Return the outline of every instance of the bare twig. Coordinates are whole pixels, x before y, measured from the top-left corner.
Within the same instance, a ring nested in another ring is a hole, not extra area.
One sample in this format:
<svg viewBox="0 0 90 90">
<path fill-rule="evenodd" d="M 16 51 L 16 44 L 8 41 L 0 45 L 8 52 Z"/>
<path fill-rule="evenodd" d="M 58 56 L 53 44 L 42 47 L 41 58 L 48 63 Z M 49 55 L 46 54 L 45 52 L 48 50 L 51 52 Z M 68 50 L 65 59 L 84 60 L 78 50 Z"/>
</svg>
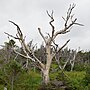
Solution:
<svg viewBox="0 0 90 90">
<path fill-rule="evenodd" d="M 18 36 L 19 34 L 20 38 L 24 39 L 23 38 L 23 35 L 21 30 L 20 29 L 20 28 L 17 24 L 12 21 L 8 21 L 10 22 L 16 26 L 17 28 Z"/>
<path fill-rule="evenodd" d="M 59 48 L 58 52 L 61 50 L 69 43 L 70 39 L 60 48 Z"/>
<path fill-rule="evenodd" d="M 15 39 L 21 39 L 17 37 L 16 37 L 5 32 L 4 33 L 11 37 Z"/>
<path fill-rule="evenodd" d="M 38 30 L 44 41 L 46 43 L 45 37 L 44 36 L 41 32 L 41 29 L 39 27 Z"/>
<path fill-rule="evenodd" d="M 15 53 L 25 58 L 30 59 L 35 62 L 36 61 L 32 58 L 28 56 L 24 55 L 20 53 L 15 50 L 14 51 Z"/>
<path fill-rule="evenodd" d="M 69 32 L 70 32 L 70 28 L 75 24 L 75 25 L 84 26 L 83 24 L 76 23 L 77 19 L 76 17 L 73 21 L 73 18 L 74 14 L 72 14 L 72 12 L 76 5 L 74 4 L 71 5 L 70 3 L 70 6 L 67 12 L 67 14 L 66 18 L 64 17 L 62 17 L 65 22 L 64 27 L 65 28 L 61 30 L 56 32 L 54 36 L 54 40 L 58 34 L 65 34 Z M 69 22 L 70 22 L 70 23 L 69 24 Z M 68 29 L 69 29 L 69 30 L 68 31 Z"/>
</svg>

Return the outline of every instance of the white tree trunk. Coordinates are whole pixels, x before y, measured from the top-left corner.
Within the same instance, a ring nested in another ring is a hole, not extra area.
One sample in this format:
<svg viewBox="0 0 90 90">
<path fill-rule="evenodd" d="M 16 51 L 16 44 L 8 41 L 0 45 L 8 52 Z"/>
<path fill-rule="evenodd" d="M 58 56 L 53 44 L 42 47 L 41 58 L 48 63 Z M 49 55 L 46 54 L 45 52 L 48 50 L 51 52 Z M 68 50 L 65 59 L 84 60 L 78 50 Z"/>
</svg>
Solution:
<svg viewBox="0 0 90 90">
<path fill-rule="evenodd" d="M 46 46 L 47 59 L 46 62 L 47 60 L 46 65 L 46 66 L 44 70 L 42 71 L 43 75 L 43 82 L 47 85 L 49 82 L 49 72 L 52 60 L 51 51 L 51 46 L 49 45 Z"/>
<path fill-rule="evenodd" d="M 43 82 L 46 86 L 49 82 L 49 71 L 47 70 L 43 70 L 42 72 Z"/>
<path fill-rule="evenodd" d="M 7 90 L 7 87 L 4 87 L 4 90 Z"/>
</svg>

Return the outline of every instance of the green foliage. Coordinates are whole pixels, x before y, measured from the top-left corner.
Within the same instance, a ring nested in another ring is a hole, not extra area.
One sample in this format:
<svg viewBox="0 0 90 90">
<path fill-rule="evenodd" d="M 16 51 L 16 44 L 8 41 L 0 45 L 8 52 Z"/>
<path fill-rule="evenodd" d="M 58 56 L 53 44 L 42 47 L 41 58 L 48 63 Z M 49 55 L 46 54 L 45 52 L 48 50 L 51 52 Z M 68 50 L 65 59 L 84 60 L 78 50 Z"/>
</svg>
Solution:
<svg viewBox="0 0 90 90">
<path fill-rule="evenodd" d="M 69 71 L 61 71 L 54 73 L 50 74 L 50 76 L 51 80 L 55 80 L 55 79 L 59 81 L 61 81 L 67 86 L 69 90 L 85 90 L 83 89 L 88 87 L 84 85 L 83 84 L 83 77 L 84 79 L 86 74 L 85 71 L 76 71 L 78 72 L 74 71 L 70 72 L 71 71 L 67 72 Z M 89 89 L 84 89 L 87 90 Z"/>
<path fill-rule="evenodd" d="M 57 76 L 57 78 L 59 81 L 63 81 L 65 84 L 69 89 L 70 90 L 84 90 L 83 83 L 83 79 L 85 76 L 85 72 L 84 71 L 80 72 L 75 72 L 77 71 L 70 72 L 66 71 L 62 72 L 60 71 Z"/>
<path fill-rule="evenodd" d="M 56 63 L 52 63 L 51 66 L 51 68 L 56 69 L 58 68 L 58 65 Z"/>
<path fill-rule="evenodd" d="M 65 68 L 66 71 L 70 71 L 71 70 L 71 66 L 70 63 L 67 63 L 66 67 Z"/>
<path fill-rule="evenodd" d="M 84 83 L 87 87 L 89 85 L 90 88 L 90 67 L 89 65 L 86 69 L 85 79 L 84 77 L 83 81 L 84 79 Z"/>
<path fill-rule="evenodd" d="M 35 72 L 31 71 L 27 73 L 26 72 L 19 76 L 19 77 L 16 83 L 17 83 L 15 88 L 17 88 L 14 90 L 37 90 L 37 89 L 41 83 L 41 79 L 40 74 L 39 74 Z"/>
<path fill-rule="evenodd" d="M 10 74 L 11 73 L 12 75 L 12 73 L 16 74 L 22 70 L 21 67 L 21 65 L 16 61 L 12 60 L 7 64 L 6 64 L 4 68 L 6 69 L 6 72 Z"/>
<path fill-rule="evenodd" d="M 61 81 L 65 81 L 66 79 L 65 72 L 63 71 L 59 71 L 57 75 L 57 80 Z"/>
<path fill-rule="evenodd" d="M 3 90 L 4 86 L 2 85 L 0 85 L 0 90 Z"/>
<path fill-rule="evenodd" d="M 7 82 L 7 86 L 8 90 L 11 90 L 11 81 L 10 83 L 11 79 L 13 72 L 11 72 L 15 69 L 14 68 L 16 68 L 15 71 L 16 69 L 17 75 L 14 81 L 14 90 L 37 90 L 37 89 L 41 83 L 41 79 L 40 74 L 37 73 L 32 71 L 28 72 L 23 71 L 25 70 L 21 71 L 21 74 L 19 71 L 20 65 L 14 64 L 17 62 L 12 62 L 12 65 L 11 63 L 6 66 L 8 68 L 6 69 L 10 69 L 6 71 L 7 75 L 5 74 L 3 70 L 0 69 L 0 89 L 1 90 L 1 88 L 5 88 L 4 87 Z M 12 68 L 10 68 L 11 66 Z"/>
<path fill-rule="evenodd" d="M 83 82 L 82 84 L 83 79 L 85 76 L 85 72 L 81 71 L 83 72 L 78 72 L 74 71 L 76 72 L 66 72 L 66 73 L 69 77 L 69 79 L 67 79 L 67 84 L 69 88 L 70 86 L 70 90 L 82 90 L 84 89 L 83 85 L 82 87 Z M 82 88 L 83 88 L 83 89 L 82 89 Z"/>
<path fill-rule="evenodd" d="M 74 67 L 74 71 L 85 71 L 85 70 L 87 66 L 84 64 L 80 64 L 76 63 Z"/>
<path fill-rule="evenodd" d="M 56 63 L 52 63 L 51 65 L 50 72 L 56 72 L 58 69 L 58 64 Z"/>
<path fill-rule="evenodd" d="M 50 73 L 50 80 L 54 80 L 57 79 L 58 72 L 52 72 L 54 73 Z"/>
<path fill-rule="evenodd" d="M 23 71 L 20 64 L 16 61 L 12 60 L 11 60 L 3 66 L 0 70 L 0 85 L 4 85 L 3 86 L 7 85 L 7 88 L 10 89 L 11 87 L 11 83 L 13 77 L 13 83 L 16 84 L 14 82 L 16 81 L 19 74 Z"/>
</svg>

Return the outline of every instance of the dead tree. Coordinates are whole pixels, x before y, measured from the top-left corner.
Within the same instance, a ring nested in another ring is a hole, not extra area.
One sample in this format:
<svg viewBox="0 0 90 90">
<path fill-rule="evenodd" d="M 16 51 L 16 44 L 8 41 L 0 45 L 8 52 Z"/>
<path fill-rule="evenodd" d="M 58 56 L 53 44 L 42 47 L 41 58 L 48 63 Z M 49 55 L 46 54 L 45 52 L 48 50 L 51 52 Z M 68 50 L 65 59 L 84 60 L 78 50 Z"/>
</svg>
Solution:
<svg viewBox="0 0 90 90">
<path fill-rule="evenodd" d="M 45 37 L 41 31 L 41 28 L 38 28 L 38 30 L 43 39 L 45 44 L 46 54 L 46 62 L 45 64 L 43 63 L 35 56 L 34 51 L 32 48 L 28 47 L 28 46 L 25 41 L 25 37 L 24 37 L 22 32 L 19 26 L 15 23 L 11 21 L 8 22 L 10 22 L 16 26 L 17 28 L 17 32 L 16 36 L 11 35 L 7 33 L 6 34 L 14 38 L 14 39 L 18 39 L 21 44 L 22 47 L 25 54 L 26 55 L 23 55 L 15 50 L 14 51 L 20 55 L 24 57 L 29 59 L 34 62 L 35 65 L 42 71 L 43 77 L 43 81 L 46 85 L 49 81 L 49 73 L 51 64 L 53 59 L 56 54 L 56 47 L 57 49 L 57 53 L 58 52 L 64 48 L 70 40 L 70 39 L 66 41 L 64 45 L 61 46 L 63 47 L 58 48 L 57 47 L 57 44 L 55 42 L 56 37 L 59 35 L 65 34 L 69 32 L 70 32 L 71 27 L 75 24 L 77 25 L 81 25 L 82 27 L 82 24 L 76 23 L 77 19 L 78 18 L 73 19 L 72 10 L 74 9 L 75 5 L 74 3 L 72 6 L 71 4 L 67 12 L 66 18 L 62 17 L 63 18 L 65 22 L 64 24 L 64 28 L 58 31 L 55 30 L 55 27 L 52 23 L 54 22 L 53 11 L 52 12 L 50 15 L 47 10 L 47 15 L 50 17 L 51 21 L 49 23 L 52 29 L 52 31 L 51 36 L 48 32 L 47 34 L 47 38 L 45 38 Z"/>
<path fill-rule="evenodd" d="M 57 52 L 55 56 L 55 59 L 59 67 L 59 69 L 63 71 L 67 65 L 68 64 L 70 64 L 70 71 L 73 71 L 74 66 L 77 53 L 76 50 L 68 50 L 67 47 L 65 51 L 65 49 L 60 52 Z M 64 64 L 62 66 L 61 62 L 60 64 L 61 58 L 65 58 L 64 62 L 63 60 Z"/>
<path fill-rule="evenodd" d="M 55 58 L 56 61 L 58 65 L 60 70 L 63 71 L 65 68 L 67 64 L 68 62 L 69 64 L 70 58 L 70 54 L 67 49 L 67 48 L 63 50 L 61 50 L 61 51 L 56 53 Z M 61 63 L 61 59 L 63 61 L 63 65 Z M 63 57 L 65 59 L 63 60 L 62 59 Z"/>
<path fill-rule="evenodd" d="M 70 54 L 70 59 L 71 71 L 73 71 L 74 66 L 77 53 L 75 49 L 75 51 L 72 50 Z"/>
</svg>

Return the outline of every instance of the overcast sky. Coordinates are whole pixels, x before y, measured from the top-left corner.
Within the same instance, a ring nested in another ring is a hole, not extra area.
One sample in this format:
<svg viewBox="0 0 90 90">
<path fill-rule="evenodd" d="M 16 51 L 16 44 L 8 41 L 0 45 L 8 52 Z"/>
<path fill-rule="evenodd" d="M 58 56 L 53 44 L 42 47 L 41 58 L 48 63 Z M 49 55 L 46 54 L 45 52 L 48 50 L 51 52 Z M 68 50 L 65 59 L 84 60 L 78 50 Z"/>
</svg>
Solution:
<svg viewBox="0 0 90 90">
<path fill-rule="evenodd" d="M 7 41 L 7 36 L 3 33 L 6 32 L 7 32 L 14 35 L 16 34 L 16 30 L 15 26 L 8 22 L 8 20 L 9 20 L 13 21 L 19 25 L 23 32 L 26 37 L 26 41 L 29 42 L 32 38 L 34 42 L 34 43 L 38 43 L 40 45 L 42 43 L 42 39 L 38 32 L 37 28 L 39 27 L 41 28 L 44 35 L 46 35 L 46 32 L 51 32 L 51 28 L 49 24 L 48 23 L 50 20 L 51 19 L 47 16 L 46 11 L 47 9 L 50 13 L 53 9 L 54 13 L 54 15 L 55 23 L 54 23 L 56 30 L 58 30 L 62 28 L 64 23 L 63 19 L 61 17 L 66 15 L 66 12 L 70 4 L 75 3 L 76 5 L 76 6 L 73 12 L 78 19 L 78 22 L 83 24 L 85 25 L 84 27 L 78 26 L 74 26 L 71 31 L 71 32 L 67 34 L 62 36 L 63 35 L 58 36 L 57 41 L 57 42 L 61 47 L 63 43 L 65 43 L 66 40 L 71 39 L 71 40 L 68 45 L 69 48 L 78 49 L 78 47 L 79 47 L 84 50 L 90 50 L 90 0 L 0 0 L 0 45 Z"/>
</svg>

